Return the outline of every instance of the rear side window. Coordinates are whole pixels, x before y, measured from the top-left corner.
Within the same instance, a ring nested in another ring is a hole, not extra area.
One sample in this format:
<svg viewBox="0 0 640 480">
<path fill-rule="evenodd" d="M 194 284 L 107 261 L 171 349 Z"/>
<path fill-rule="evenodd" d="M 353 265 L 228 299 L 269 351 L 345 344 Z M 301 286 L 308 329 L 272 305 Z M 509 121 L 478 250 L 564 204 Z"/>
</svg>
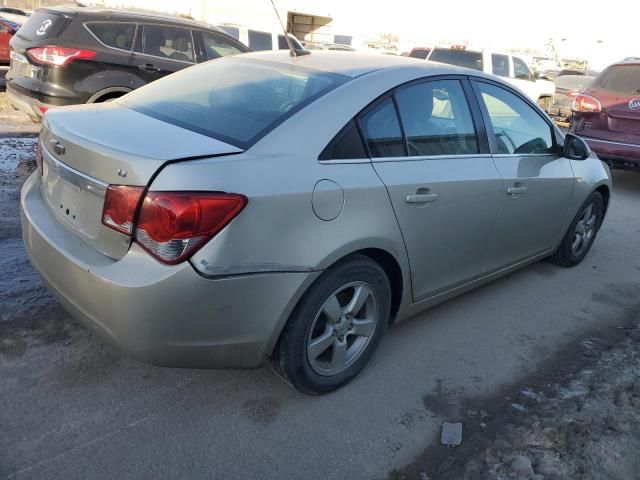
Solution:
<svg viewBox="0 0 640 480">
<path fill-rule="evenodd" d="M 130 23 L 92 22 L 85 25 L 88 30 L 103 44 L 111 47 L 129 51 L 132 49 L 136 28 L 136 23 Z"/>
<path fill-rule="evenodd" d="M 479 153 L 477 137 L 470 110 L 460 82 L 456 80 L 442 80 L 422 83 L 403 89 L 396 94 L 397 103 L 408 146 L 409 156 L 458 155 L 475 154 Z"/>
<path fill-rule="evenodd" d="M 162 25 L 144 25 L 144 38 L 143 53 L 148 55 L 186 62 L 194 63 L 194 56 L 192 36 L 189 29 L 170 27 Z"/>
<path fill-rule="evenodd" d="M 360 124 L 371 155 L 373 158 L 388 157 L 400 157 L 406 155 L 403 139 L 400 126 L 393 101 L 390 97 L 375 106 L 361 118 Z"/>
<path fill-rule="evenodd" d="M 524 61 L 517 57 L 513 57 L 514 70 L 514 74 L 515 78 L 525 80 L 532 80 L 531 76 L 530 71 L 528 67 Z"/>
<path fill-rule="evenodd" d="M 482 52 L 478 52 L 456 49 L 449 49 L 437 48 L 432 51 L 429 60 L 447 64 L 470 68 L 482 71 L 483 67 Z"/>
<path fill-rule="evenodd" d="M 203 31 L 201 33 L 204 46 L 208 59 L 210 60 L 225 56 L 246 52 L 246 47 L 242 49 L 237 45 L 231 42 L 222 35 Z"/>
<path fill-rule="evenodd" d="M 487 109 L 496 140 L 498 154 L 544 154 L 553 153 L 553 143 L 551 126 L 526 102 L 514 94 L 500 87 L 494 85 L 478 82 L 477 85 L 481 93 L 481 97 Z"/>
<path fill-rule="evenodd" d="M 635 95 L 640 93 L 640 65 L 621 65 L 607 68 L 601 75 L 596 78 L 591 86 L 627 95 Z"/>
<path fill-rule="evenodd" d="M 349 77 L 281 63 L 247 60 L 238 55 L 200 64 L 151 83 L 119 100 L 121 105 L 152 117 L 183 128 L 215 138 L 240 148 L 248 148 L 278 125 L 313 101 L 349 80 Z"/>
<path fill-rule="evenodd" d="M 507 55 L 497 54 L 491 54 L 492 62 L 492 73 L 497 76 L 508 77 L 509 75 L 509 60 Z"/>
<path fill-rule="evenodd" d="M 252 30 L 248 30 L 248 39 L 250 48 L 255 51 L 272 50 L 272 37 L 271 33 L 263 32 Z"/>
<path fill-rule="evenodd" d="M 320 155 L 319 160 L 361 159 L 368 158 L 355 122 L 353 120 L 343 128 L 329 144 Z"/>
<path fill-rule="evenodd" d="M 66 20 L 63 16 L 44 10 L 35 10 L 20 29 L 18 33 L 19 37 L 26 40 L 43 40 L 56 37 L 62 30 L 66 24 Z"/>
</svg>

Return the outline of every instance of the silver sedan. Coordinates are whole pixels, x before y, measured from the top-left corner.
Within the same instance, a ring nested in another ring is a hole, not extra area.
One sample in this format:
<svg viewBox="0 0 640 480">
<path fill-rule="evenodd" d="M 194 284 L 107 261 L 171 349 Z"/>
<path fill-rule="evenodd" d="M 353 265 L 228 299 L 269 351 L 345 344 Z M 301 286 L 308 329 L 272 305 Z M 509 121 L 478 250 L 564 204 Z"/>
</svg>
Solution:
<svg viewBox="0 0 640 480">
<path fill-rule="evenodd" d="M 546 257 L 564 268 L 576 265 L 587 255 L 605 216 L 611 192 L 610 172 L 577 136 L 561 134 L 546 115 L 522 93 L 494 77 L 475 71 L 398 57 L 321 51 L 293 59 L 284 51 L 225 58 L 184 70 L 108 104 L 73 107 L 47 112 L 39 142 L 38 169 L 24 185 L 21 201 L 24 242 L 32 262 L 46 284 L 78 319 L 135 358 L 163 366 L 253 368 L 271 360 L 277 372 L 299 390 L 311 394 L 325 393 L 344 385 L 361 371 L 374 354 L 389 324 Z"/>
</svg>

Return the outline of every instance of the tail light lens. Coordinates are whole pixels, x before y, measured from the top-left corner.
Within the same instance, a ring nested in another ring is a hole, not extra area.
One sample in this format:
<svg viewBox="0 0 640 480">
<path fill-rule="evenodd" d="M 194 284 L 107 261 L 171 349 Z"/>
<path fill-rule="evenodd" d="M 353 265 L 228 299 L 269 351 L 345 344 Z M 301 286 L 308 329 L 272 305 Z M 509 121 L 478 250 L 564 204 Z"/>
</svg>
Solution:
<svg viewBox="0 0 640 480">
<path fill-rule="evenodd" d="M 568 96 L 574 98 L 579 94 L 579 90 L 572 90 L 574 91 L 569 91 L 565 94 Z"/>
<path fill-rule="evenodd" d="M 595 98 L 591 96 L 584 94 L 578 93 L 574 98 L 571 105 L 571 110 L 575 112 L 588 113 L 597 113 L 601 111 L 601 103 Z"/>
<path fill-rule="evenodd" d="M 144 191 L 144 187 L 136 186 L 108 185 L 103 208 L 102 221 L 104 225 L 124 234 L 129 235 L 133 234 L 133 226 L 137 209 Z"/>
<path fill-rule="evenodd" d="M 145 187 L 135 186 L 108 185 L 103 210 L 102 223 L 106 226 L 126 235 L 133 236 L 142 247 L 160 262 L 167 264 L 177 264 L 189 258 L 203 245 L 220 231 L 234 218 L 240 213 L 247 203 L 246 197 L 236 194 L 197 192 L 148 192 L 141 202 Z"/>
<path fill-rule="evenodd" d="M 39 135 L 36 150 L 36 160 L 38 171 L 41 176 L 43 175 L 43 165 L 42 142 L 42 137 L 40 136 Z"/>
<path fill-rule="evenodd" d="M 166 264 L 177 264 L 189 258 L 203 245 L 220 231 L 234 218 L 240 213 L 247 203 L 246 197 L 237 194 L 188 192 L 148 192 L 141 206 L 135 232 L 136 241 L 155 258 Z"/>
<path fill-rule="evenodd" d="M 88 50 L 55 46 L 47 46 L 29 49 L 27 52 L 28 56 L 37 63 L 63 67 L 75 60 L 88 60 L 93 58 L 96 56 L 96 52 Z"/>
</svg>

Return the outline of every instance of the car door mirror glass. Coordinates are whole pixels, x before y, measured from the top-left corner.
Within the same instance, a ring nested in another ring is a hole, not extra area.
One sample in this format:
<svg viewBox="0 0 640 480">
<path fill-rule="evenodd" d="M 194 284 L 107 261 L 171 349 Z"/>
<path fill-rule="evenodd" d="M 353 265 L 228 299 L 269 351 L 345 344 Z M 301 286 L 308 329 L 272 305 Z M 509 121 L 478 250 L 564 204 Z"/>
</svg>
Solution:
<svg viewBox="0 0 640 480">
<path fill-rule="evenodd" d="M 589 157 L 591 153 L 589 147 L 585 141 L 579 137 L 573 134 L 567 134 L 565 138 L 563 153 L 564 157 L 575 160 L 583 160 Z"/>
</svg>

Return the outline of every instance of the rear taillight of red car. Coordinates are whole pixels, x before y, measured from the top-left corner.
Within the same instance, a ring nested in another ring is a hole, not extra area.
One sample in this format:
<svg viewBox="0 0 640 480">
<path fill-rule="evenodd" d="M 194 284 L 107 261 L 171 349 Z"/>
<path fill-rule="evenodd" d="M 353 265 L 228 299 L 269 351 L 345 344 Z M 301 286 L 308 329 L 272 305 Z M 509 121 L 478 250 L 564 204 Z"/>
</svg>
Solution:
<svg viewBox="0 0 640 480">
<path fill-rule="evenodd" d="M 588 113 L 596 113 L 600 112 L 602 108 L 600 102 L 595 98 L 591 96 L 581 93 L 575 94 L 575 96 L 571 104 L 571 109 L 573 112 Z"/>
<path fill-rule="evenodd" d="M 199 192 L 147 192 L 140 205 L 139 201 L 142 194 L 142 187 L 109 186 L 106 196 L 102 222 L 107 226 L 127 235 L 132 235 L 135 241 L 156 259 L 165 264 L 176 264 L 185 261 L 233 220 L 243 209 L 247 203 L 246 197 L 242 195 L 223 193 Z"/>
<path fill-rule="evenodd" d="M 96 51 L 56 46 L 47 46 L 28 49 L 27 54 L 34 62 L 41 64 L 63 67 L 75 60 L 88 60 L 93 59 L 96 55 Z"/>
</svg>

